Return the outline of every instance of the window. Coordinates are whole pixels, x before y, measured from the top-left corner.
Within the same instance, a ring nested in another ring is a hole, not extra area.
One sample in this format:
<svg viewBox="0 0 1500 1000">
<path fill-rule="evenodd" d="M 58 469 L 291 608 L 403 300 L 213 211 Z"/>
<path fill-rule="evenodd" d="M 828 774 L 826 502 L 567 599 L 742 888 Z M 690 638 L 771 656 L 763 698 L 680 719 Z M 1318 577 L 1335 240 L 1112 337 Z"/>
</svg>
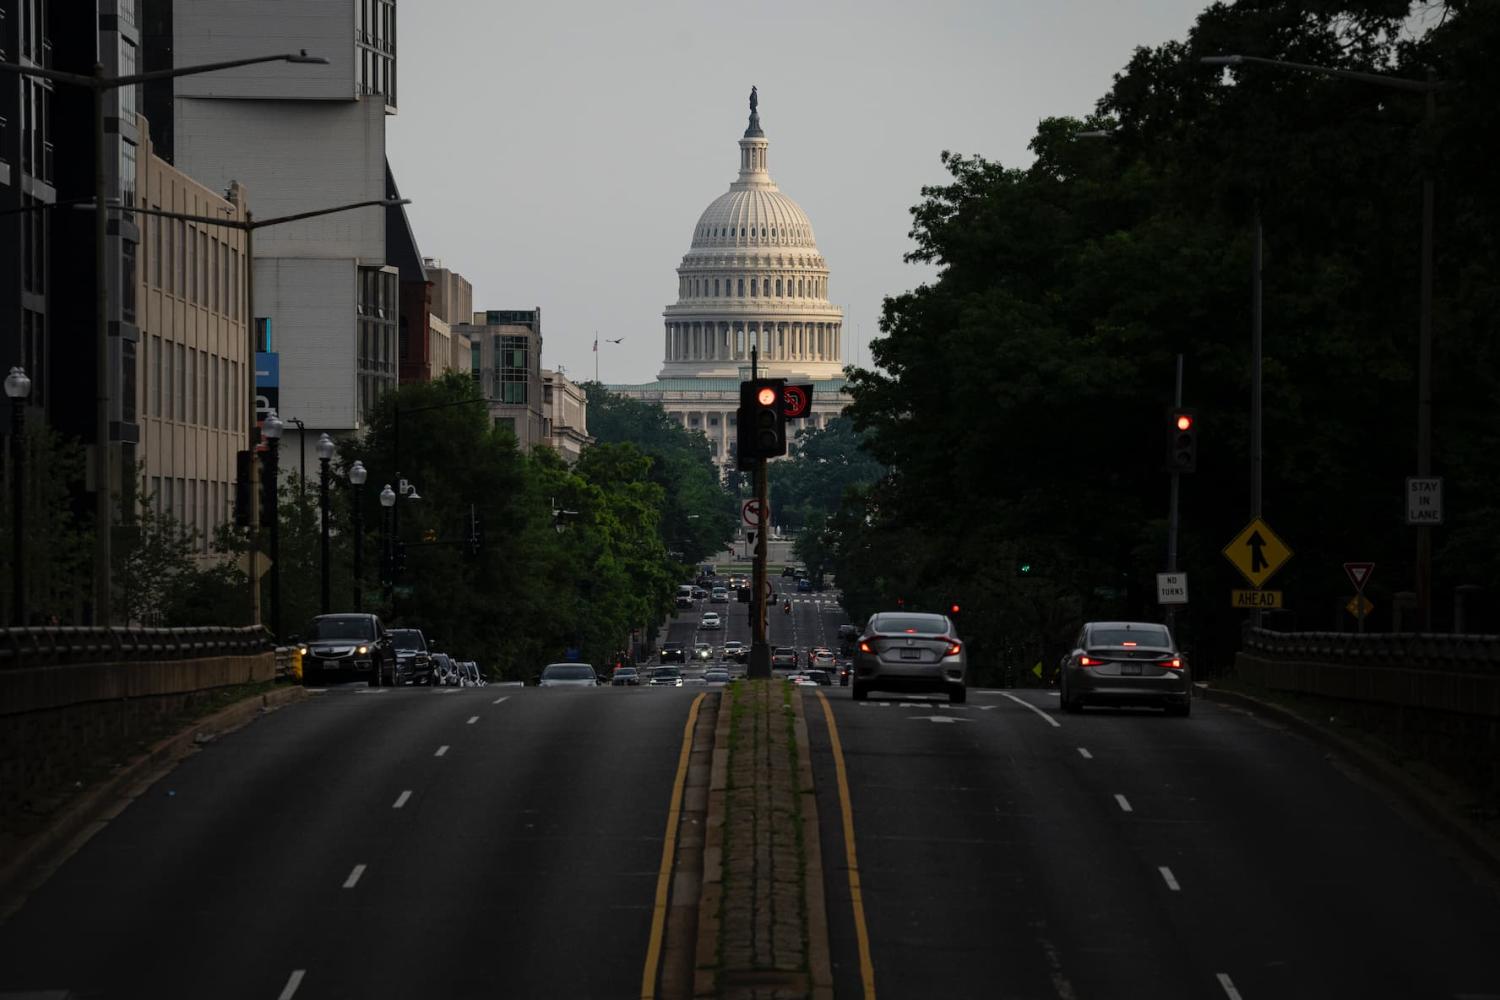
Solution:
<svg viewBox="0 0 1500 1000">
<path fill-rule="evenodd" d="M 185 235 L 186 249 L 186 258 L 185 262 L 187 278 L 186 293 L 187 299 L 194 304 L 198 303 L 197 258 L 196 229 L 188 229 L 184 232 L 180 229 L 180 235 Z"/>
<path fill-rule="evenodd" d="M 137 282 L 138 278 L 137 265 L 137 243 L 122 238 L 120 242 L 121 248 L 121 290 L 120 299 L 122 320 L 134 324 L 136 316 Z"/>
<path fill-rule="evenodd" d="M 720 278 L 714 278 L 713 293 L 714 297 L 719 297 L 721 293 L 720 290 Z"/>
<path fill-rule="evenodd" d="M 776 296 L 781 298 L 782 294 L 782 279 L 777 277 L 776 282 Z"/>
<path fill-rule="evenodd" d="M 171 259 L 168 265 L 171 277 L 169 277 L 170 289 L 175 295 L 184 295 L 186 290 L 184 279 L 184 266 L 183 262 L 185 223 L 181 220 L 169 220 L 170 224 L 168 236 L 168 253 Z"/>
<path fill-rule="evenodd" d="M 188 423 L 197 423 L 197 397 L 196 392 L 198 352 L 196 348 L 187 348 L 187 365 L 185 379 L 185 405 L 182 419 Z"/>
<path fill-rule="evenodd" d="M 208 258 L 209 264 L 211 293 L 209 297 L 210 308 L 217 312 L 220 308 L 220 275 L 219 271 L 220 243 L 216 238 L 209 241 L 210 253 Z"/>
<path fill-rule="evenodd" d="M 743 278 L 737 279 L 738 285 L 738 297 L 745 297 L 745 283 Z"/>
<path fill-rule="evenodd" d="M 198 263 L 199 273 L 198 278 L 200 294 L 199 304 L 207 307 L 209 299 L 209 284 L 210 264 L 208 244 L 208 233 L 200 230 L 198 234 Z"/>
<path fill-rule="evenodd" d="M 750 297 L 757 297 L 757 290 L 758 280 L 752 277 L 750 280 L 750 284 L 749 288 L 750 292 Z"/>
<path fill-rule="evenodd" d="M 162 394 L 161 390 L 163 373 L 162 360 L 162 341 L 159 335 L 151 335 L 149 349 L 149 362 L 152 366 L 150 372 L 150 412 L 153 417 L 160 418 L 162 414 Z"/>
<path fill-rule="evenodd" d="M 209 381 L 209 395 L 210 401 L 208 415 L 208 422 L 212 427 L 217 428 L 221 426 L 220 421 L 222 414 L 221 405 L 219 363 L 219 359 L 217 355 L 210 356 L 211 374 Z"/>
<path fill-rule="evenodd" d="M 198 384 L 196 422 L 205 425 L 209 424 L 211 420 L 211 414 L 209 390 L 209 357 L 206 351 L 199 352 L 198 376 Z"/>
<path fill-rule="evenodd" d="M 521 336 L 495 335 L 493 342 L 496 354 L 496 397 L 499 402 L 506 403 L 525 404 L 528 400 L 527 390 L 530 376 L 528 338 Z"/>
<path fill-rule="evenodd" d="M 162 244 L 163 238 L 162 229 L 163 218 L 153 215 L 148 217 L 148 223 L 151 239 L 151 249 L 152 257 L 151 272 L 153 276 L 152 282 L 155 287 L 161 288 L 163 283 L 162 254 Z M 159 209 L 159 205 L 151 207 Z"/>
<path fill-rule="evenodd" d="M 187 378 L 186 347 L 179 342 L 175 347 L 176 364 L 175 409 L 175 418 L 180 421 L 186 421 L 188 417 L 186 406 Z"/>
</svg>

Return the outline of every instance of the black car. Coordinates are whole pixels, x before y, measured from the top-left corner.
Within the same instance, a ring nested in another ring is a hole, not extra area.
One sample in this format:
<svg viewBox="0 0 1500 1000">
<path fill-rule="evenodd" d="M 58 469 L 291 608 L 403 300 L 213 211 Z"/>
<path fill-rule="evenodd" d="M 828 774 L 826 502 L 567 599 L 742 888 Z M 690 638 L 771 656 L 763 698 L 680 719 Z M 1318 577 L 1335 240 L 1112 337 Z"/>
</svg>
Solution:
<svg viewBox="0 0 1500 1000">
<path fill-rule="evenodd" d="M 429 644 L 419 628 L 395 628 L 389 630 L 397 657 L 396 676 L 398 684 L 419 684 L 430 685 L 434 683 L 433 666 Z"/>
<path fill-rule="evenodd" d="M 304 684 L 311 684 L 335 677 L 365 679 L 370 686 L 395 685 L 397 678 L 397 658 L 390 634 L 376 615 L 365 613 L 344 613 L 316 616 L 299 642 Z"/>
<path fill-rule="evenodd" d="M 664 642 L 661 647 L 660 654 L 660 662 L 665 664 L 673 662 L 680 663 L 685 663 L 685 651 L 684 644 L 680 642 Z"/>
</svg>

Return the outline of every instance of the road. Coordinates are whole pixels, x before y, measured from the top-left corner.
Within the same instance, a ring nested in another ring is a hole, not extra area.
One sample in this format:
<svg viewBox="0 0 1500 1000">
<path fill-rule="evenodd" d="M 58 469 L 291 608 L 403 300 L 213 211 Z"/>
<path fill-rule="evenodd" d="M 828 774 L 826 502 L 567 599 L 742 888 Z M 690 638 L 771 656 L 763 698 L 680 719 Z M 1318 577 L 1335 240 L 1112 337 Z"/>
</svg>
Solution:
<svg viewBox="0 0 1500 1000">
<path fill-rule="evenodd" d="M 346 686 L 280 710 L 198 752 L 150 788 L 84 846 L 0 930 L 0 995 L 19 990 L 69 990 L 76 996 L 167 998 L 570 997 L 639 995 L 670 798 L 693 691 L 373 688 Z"/>
<path fill-rule="evenodd" d="M 1408 816 L 1304 738 L 1236 711 L 1199 700 L 1189 720 L 1145 710 L 1088 710 L 1081 716 L 1061 716 L 1056 698 L 1044 691 L 973 691 L 965 707 L 913 699 L 850 700 L 846 688 L 803 693 L 811 740 L 838 996 L 860 996 L 859 942 L 853 919 L 836 766 L 820 694 L 826 697 L 842 744 L 874 984 L 880 997 L 1211 998 L 1333 998 L 1500 997 L 1500 894 Z"/>
</svg>

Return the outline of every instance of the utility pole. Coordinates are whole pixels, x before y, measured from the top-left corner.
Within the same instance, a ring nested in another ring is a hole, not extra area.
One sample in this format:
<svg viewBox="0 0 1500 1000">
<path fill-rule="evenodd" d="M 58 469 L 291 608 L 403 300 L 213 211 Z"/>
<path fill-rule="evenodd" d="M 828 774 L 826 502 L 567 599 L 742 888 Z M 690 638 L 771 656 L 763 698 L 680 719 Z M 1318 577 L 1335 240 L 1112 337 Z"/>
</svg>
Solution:
<svg viewBox="0 0 1500 1000">
<path fill-rule="evenodd" d="M 747 669 L 747 678 L 767 678 L 771 677 L 770 652 L 767 640 L 767 557 L 768 553 L 767 536 L 769 524 L 767 458 L 761 457 L 756 460 L 754 473 L 756 500 L 759 511 L 752 579 L 753 611 L 751 655 Z M 751 346 L 751 381 L 758 379 L 758 348 Z"/>
<path fill-rule="evenodd" d="M 1180 473 L 1174 465 L 1170 475 L 1170 489 L 1166 572 L 1173 573 L 1177 572 L 1179 520 L 1179 503 Z M 1176 360 L 1176 369 L 1174 399 L 1174 407 L 1180 409 L 1183 404 L 1183 355 L 1178 354 Z M 1176 605 L 1169 604 L 1166 608 L 1165 617 L 1168 628 L 1175 634 Z"/>
</svg>

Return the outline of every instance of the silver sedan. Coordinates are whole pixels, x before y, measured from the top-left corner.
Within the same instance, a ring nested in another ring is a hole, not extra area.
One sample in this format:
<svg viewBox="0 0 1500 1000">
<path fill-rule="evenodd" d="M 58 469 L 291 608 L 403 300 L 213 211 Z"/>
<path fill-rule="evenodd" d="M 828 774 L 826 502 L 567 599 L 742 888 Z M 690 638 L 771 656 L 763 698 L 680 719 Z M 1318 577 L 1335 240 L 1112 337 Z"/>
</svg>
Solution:
<svg viewBox="0 0 1500 1000">
<path fill-rule="evenodd" d="M 866 700 L 869 691 L 946 693 L 951 703 L 966 702 L 966 648 L 957 637 L 954 623 L 946 615 L 908 612 L 882 612 L 872 616 L 857 642 L 853 668 L 852 693 L 854 700 Z"/>
<path fill-rule="evenodd" d="M 1138 703 L 1162 705 L 1169 714 L 1188 715 L 1191 709 L 1191 680 L 1189 668 L 1168 629 L 1162 624 L 1112 621 L 1086 623 L 1078 634 L 1073 652 L 1064 659 L 1061 668 L 1061 707 L 1068 712 L 1079 712 L 1085 704 L 1119 704 Z"/>
</svg>

